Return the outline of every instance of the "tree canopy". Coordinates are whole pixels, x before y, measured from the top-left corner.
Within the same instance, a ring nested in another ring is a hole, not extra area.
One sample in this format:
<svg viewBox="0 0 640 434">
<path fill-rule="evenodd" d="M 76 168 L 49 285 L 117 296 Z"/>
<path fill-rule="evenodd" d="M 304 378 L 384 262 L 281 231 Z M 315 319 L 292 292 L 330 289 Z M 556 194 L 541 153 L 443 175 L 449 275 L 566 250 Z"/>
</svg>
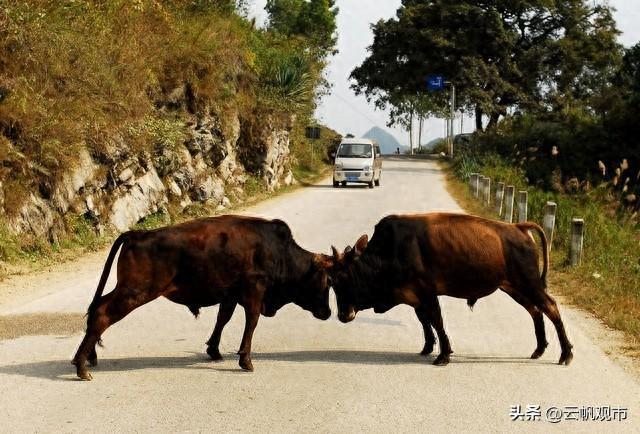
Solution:
<svg viewBox="0 0 640 434">
<path fill-rule="evenodd" d="M 482 116 L 488 116 L 492 126 L 511 108 L 536 112 L 561 111 L 579 102 L 589 105 L 592 96 L 609 83 L 620 59 L 621 50 L 616 41 L 617 31 L 609 8 L 605 6 L 590 6 L 586 0 L 403 0 L 396 17 L 373 24 L 374 41 L 364 62 L 352 72 L 353 89 L 382 107 L 419 95 L 438 100 L 442 95 L 428 95 L 426 89 L 426 75 L 441 74 L 456 85 L 459 107 L 475 112 L 477 128 L 482 129 Z"/>
<path fill-rule="evenodd" d="M 329 55 L 334 54 L 337 41 L 336 28 L 336 17 L 339 9 L 335 6 L 335 0 L 268 0 L 265 8 L 268 14 L 268 28 L 288 37 L 300 36 L 305 38 L 317 51 L 318 57 L 322 59 Z"/>
</svg>

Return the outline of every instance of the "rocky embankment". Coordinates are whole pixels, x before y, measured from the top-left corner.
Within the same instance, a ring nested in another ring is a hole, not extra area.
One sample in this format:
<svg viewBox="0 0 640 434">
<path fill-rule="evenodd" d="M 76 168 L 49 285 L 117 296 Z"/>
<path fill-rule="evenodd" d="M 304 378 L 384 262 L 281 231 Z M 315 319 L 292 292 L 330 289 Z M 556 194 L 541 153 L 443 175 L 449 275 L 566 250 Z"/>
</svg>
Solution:
<svg viewBox="0 0 640 434">
<path fill-rule="evenodd" d="M 241 119 L 235 114 L 226 116 L 225 125 L 216 115 L 198 116 L 185 120 L 186 138 L 183 143 L 152 155 L 148 152 L 133 153 L 130 146 L 123 140 L 112 140 L 99 151 L 90 151 L 88 147 L 82 149 L 72 167 L 67 168 L 49 191 L 31 191 L 28 198 L 14 215 L 5 215 L 9 231 L 16 234 L 29 233 L 55 242 L 66 232 L 65 222 L 68 215 L 81 215 L 93 223 L 98 232 L 112 227 L 119 231 L 126 231 L 142 219 L 159 211 L 178 212 L 194 204 L 204 204 L 219 211 L 245 198 L 244 186 L 250 176 L 256 177 L 271 191 L 293 182 L 293 174 L 288 170 L 289 150 L 289 131 L 287 126 L 266 125 L 248 147 L 242 135 Z M 4 205 L 0 194 L 0 209 Z"/>
</svg>

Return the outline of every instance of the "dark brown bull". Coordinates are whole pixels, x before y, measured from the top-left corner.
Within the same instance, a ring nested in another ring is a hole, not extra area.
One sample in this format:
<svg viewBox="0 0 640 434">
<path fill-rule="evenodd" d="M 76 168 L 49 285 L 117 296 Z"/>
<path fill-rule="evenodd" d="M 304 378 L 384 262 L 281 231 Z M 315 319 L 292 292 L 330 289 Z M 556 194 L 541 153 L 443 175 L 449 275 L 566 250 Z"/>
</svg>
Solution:
<svg viewBox="0 0 640 434">
<path fill-rule="evenodd" d="M 236 304 L 240 304 L 245 310 L 246 324 L 239 352 L 241 368 L 253 371 L 250 355 L 252 336 L 260 315 L 273 316 L 279 308 L 291 301 L 324 321 L 330 316 L 328 279 L 326 269 L 332 263 L 329 256 L 310 253 L 297 245 L 287 224 L 281 221 L 235 216 L 222 216 L 193 221 L 152 231 L 131 231 L 120 236 L 114 243 L 107 260 L 95 296 L 89 307 L 86 334 L 73 360 L 80 378 L 86 380 L 92 379 L 86 365 L 87 359 L 92 366 L 98 362 L 95 347 L 106 329 L 136 308 L 161 296 L 188 307 L 196 316 L 202 307 L 220 304 L 216 325 L 208 343 L 207 352 L 213 360 L 221 359 L 219 344 L 223 329 L 233 314 Z M 122 247 L 117 266 L 117 285 L 113 291 L 102 296 L 112 263 L 120 246 Z"/>
<path fill-rule="evenodd" d="M 509 295 L 529 312 L 534 322 L 537 346 L 530 358 L 540 358 L 548 344 L 545 335 L 543 313 L 554 323 L 562 349 L 559 364 L 569 364 L 573 358 L 572 347 L 568 339 L 555 301 L 546 291 L 546 276 L 548 268 L 547 238 L 539 225 L 532 223 L 511 224 L 460 214 L 435 213 L 408 216 L 388 216 L 377 224 L 370 243 L 365 234 L 358 240 L 353 249 L 349 247 L 341 254 L 333 247 L 334 267 L 330 272 L 337 298 L 340 321 L 347 322 L 354 320 L 357 311 L 373 307 L 376 313 L 382 313 L 399 304 L 412 305 L 424 329 L 425 344 L 421 354 L 426 355 L 433 351 L 435 337 L 431 328 L 435 328 L 440 342 L 440 353 L 433 364 L 443 365 L 448 363 L 452 351 L 443 325 L 438 296 L 443 295 L 467 299 L 470 307 L 480 298 L 489 295 L 499 288 Z M 539 273 L 537 248 L 528 230 L 537 231 L 541 237 L 544 265 L 541 277 Z"/>
</svg>

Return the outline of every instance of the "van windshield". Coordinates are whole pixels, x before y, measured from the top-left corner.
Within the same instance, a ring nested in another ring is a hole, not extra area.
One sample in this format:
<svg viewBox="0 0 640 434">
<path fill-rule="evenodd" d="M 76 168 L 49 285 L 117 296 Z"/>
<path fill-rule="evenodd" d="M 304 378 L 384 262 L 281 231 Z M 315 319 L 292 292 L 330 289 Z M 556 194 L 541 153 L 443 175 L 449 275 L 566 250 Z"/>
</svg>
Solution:
<svg viewBox="0 0 640 434">
<path fill-rule="evenodd" d="M 338 157 L 345 158 L 372 158 L 372 144 L 342 144 L 339 149 Z"/>
</svg>

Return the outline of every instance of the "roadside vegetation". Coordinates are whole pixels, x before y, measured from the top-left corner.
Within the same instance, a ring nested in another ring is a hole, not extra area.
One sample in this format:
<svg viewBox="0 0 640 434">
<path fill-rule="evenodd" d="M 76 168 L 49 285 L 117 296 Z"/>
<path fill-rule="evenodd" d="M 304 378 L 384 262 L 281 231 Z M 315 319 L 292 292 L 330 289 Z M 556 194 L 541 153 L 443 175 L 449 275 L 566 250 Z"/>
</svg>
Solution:
<svg viewBox="0 0 640 434">
<path fill-rule="evenodd" d="M 480 173 L 491 178 L 492 184 L 503 182 L 507 185 L 514 185 L 517 190 L 528 190 L 528 220 L 542 224 L 544 206 L 548 200 L 557 203 L 556 224 L 553 240 L 552 259 L 550 278 L 551 290 L 564 296 L 572 303 L 594 314 L 611 327 L 626 332 L 630 339 L 629 351 L 636 356 L 640 356 L 640 232 L 636 223 L 629 218 L 629 214 L 620 214 L 617 210 L 618 205 L 607 184 L 602 184 L 587 193 L 570 194 L 554 191 L 547 191 L 529 184 L 524 171 L 516 165 L 492 153 L 474 153 L 467 150 L 448 164 L 450 191 L 468 212 L 491 218 L 498 217 L 493 208 L 484 207 L 472 194 L 468 186 L 470 173 Z M 585 237 L 582 264 L 576 267 L 569 266 L 568 258 L 572 218 L 583 218 L 585 222 Z"/>
<path fill-rule="evenodd" d="M 167 150 L 184 141 L 189 123 L 200 115 L 216 115 L 223 130 L 231 128 L 227 114 L 237 114 L 241 124 L 240 154 L 256 145 L 255 137 L 268 125 L 290 130 L 291 170 L 304 181 L 319 175 L 328 163 L 319 149 L 330 145 L 336 134 L 326 128 L 315 148 L 319 157 L 310 161 L 310 143 L 304 136 L 305 127 L 314 123 L 313 114 L 317 103 L 328 87 L 322 72 L 335 49 L 337 8 L 331 0 L 269 0 L 267 5 L 268 21 L 265 28 L 259 28 L 245 15 L 247 7 L 245 0 L 115 1 L 72 1 L 6 0 L 0 8 L 0 213 L 0 263 L 32 262 L 61 257 L 61 252 L 80 249 L 97 249 L 113 239 L 108 228 L 100 232 L 82 216 L 73 216 L 64 222 L 65 237 L 51 240 L 25 235 L 15 236 L 8 230 L 5 219 L 19 212 L 34 190 L 47 200 L 64 173 L 76 165 L 80 150 L 88 150 L 93 159 L 107 165 L 113 150 L 123 146 L 127 154 L 151 156 L 161 177 L 175 169 L 176 161 L 163 160 Z M 215 209 L 188 207 L 185 216 L 174 215 L 149 217 L 140 227 L 153 227 L 197 215 L 213 214 Z M 256 173 L 249 167 L 245 203 L 266 195 Z M 175 97 L 176 89 L 184 89 L 184 99 Z"/>
</svg>

